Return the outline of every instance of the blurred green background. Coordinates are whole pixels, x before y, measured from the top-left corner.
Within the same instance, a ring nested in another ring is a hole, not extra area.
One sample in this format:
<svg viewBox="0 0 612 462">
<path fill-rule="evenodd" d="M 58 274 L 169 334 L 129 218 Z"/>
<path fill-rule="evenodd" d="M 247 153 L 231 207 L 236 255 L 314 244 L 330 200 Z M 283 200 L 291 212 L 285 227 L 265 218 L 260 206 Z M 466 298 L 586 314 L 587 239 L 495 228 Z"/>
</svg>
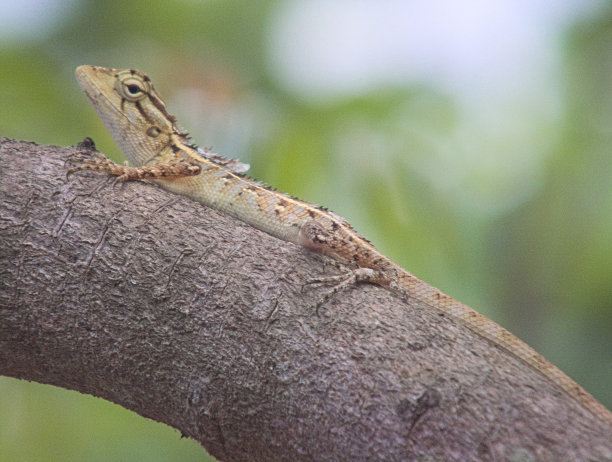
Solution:
<svg viewBox="0 0 612 462">
<path fill-rule="evenodd" d="M 328 207 L 345 217 L 395 262 L 500 323 L 553 361 L 611 409 L 612 403 L 612 9 L 607 2 L 568 0 L 450 2 L 349 0 L 251 1 L 0 1 L 0 135 L 48 144 L 72 145 L 90 135 L 99 149 L 119 161 L 121 156 L 76 83 L 72 72 L 80 64 L 138 68 L 148 73 L 178 119 L 198 144 L 251 163 L 251 175 L 281 190 Z M 178 431 L 140 417 L 113 404 L 78 393 L 2 377 L 0 381 L 0 461 L 211 460 L 196 442 L 181 438 Z"/>
</svg>

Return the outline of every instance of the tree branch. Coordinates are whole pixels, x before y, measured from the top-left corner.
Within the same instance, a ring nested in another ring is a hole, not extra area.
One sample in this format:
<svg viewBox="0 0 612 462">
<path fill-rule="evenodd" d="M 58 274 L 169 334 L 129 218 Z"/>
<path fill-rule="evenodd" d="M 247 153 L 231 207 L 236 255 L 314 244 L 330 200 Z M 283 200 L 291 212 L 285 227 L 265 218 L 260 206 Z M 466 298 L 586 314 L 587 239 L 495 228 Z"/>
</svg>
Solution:
<svg viewBox="0 0 612 462">
<path fill-rule="evenodd" d="M 220 213 L 149 184 L 134 182 L 114 185 L 106 176 L 85 173 L 66 178 L 65 160 L 78 150 L 0 139 L 0 374 L 50 384 L 105 398 L 149 418 L 168 424 L 200 442 L 214 456 L 225 461 L 260 460 L 506 460 L 518 457 L 540 460 L 605 460 L 612 452 L 609 430 L 539 374 L 467 330 L 412 300 L 402 300 L 385 289 L 364 284 L 337 296 L 316 315 L 312 307 L 326 289 L 301 289 L 308 277 L 335 271 L 323 257 L 272 237 Z"/>
</svg>

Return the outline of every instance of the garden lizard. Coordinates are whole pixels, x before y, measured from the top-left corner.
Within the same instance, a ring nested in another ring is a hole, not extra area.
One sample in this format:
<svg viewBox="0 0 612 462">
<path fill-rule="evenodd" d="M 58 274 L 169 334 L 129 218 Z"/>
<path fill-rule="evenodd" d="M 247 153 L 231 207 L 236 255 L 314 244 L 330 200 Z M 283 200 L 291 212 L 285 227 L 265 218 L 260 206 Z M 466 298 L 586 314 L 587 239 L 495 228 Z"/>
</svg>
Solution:
<svg viewBox="0 0 612 462">
<path fill-rule="evenodd" d="M 248 166 L 196 148 L 189 140 L 188 134 L 180 129 L 147 75 L 135 69 L 114 69 L 92 66 L 79 66 L 76 71 L 77 80 L 115 141 L 132 166 L 119 165 L 103 157 L 80 157 L 72 160 L 78 164 L 68 171 L 95 170 L 117 176 L 119 180 L 151 179 L 163 187 L 233 216 L 276 237 L 314 250 L 353 267 L 349 273 L 313 280 L 317 282 L 335 282 L 334 293 L 357 282 L 367 282 L 380 285 L 419 301 L 454 320 L 531 367 L 550 380 L 600 420 L 612 425 L 612 413 L 564 373 L 526 344 L 496 323 L 416 277 L 383 255 L 367 240 L 356 232 L 346 220 L 327 210 L 273 190 L 241 174 Z"/>
</svg>

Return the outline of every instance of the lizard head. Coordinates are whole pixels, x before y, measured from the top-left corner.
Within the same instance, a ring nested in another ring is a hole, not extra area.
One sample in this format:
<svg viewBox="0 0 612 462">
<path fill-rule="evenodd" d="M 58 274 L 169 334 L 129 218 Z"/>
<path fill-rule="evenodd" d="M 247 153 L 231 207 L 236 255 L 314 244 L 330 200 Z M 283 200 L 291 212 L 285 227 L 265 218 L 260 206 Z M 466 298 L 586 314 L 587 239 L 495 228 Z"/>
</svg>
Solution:
<svg viewBox="0 0 612 462">
<path fill-rule="evenodd" d="M 157 163 L 167 155 L 169 160 L 173 155 L 172 148 L 182 144 L 189 144 L 187 135 L 178 128 L 175 117 L 169 114 L 164 102 L 147 75 L 135 69 L 116 69 L 84 65 L 76 68 L 76 77 L 80 86 L 89 99 L 117 145 L 126 156 L 129 162 L 136 166 L 145 165 L 154 159 Z"/>
</svg>

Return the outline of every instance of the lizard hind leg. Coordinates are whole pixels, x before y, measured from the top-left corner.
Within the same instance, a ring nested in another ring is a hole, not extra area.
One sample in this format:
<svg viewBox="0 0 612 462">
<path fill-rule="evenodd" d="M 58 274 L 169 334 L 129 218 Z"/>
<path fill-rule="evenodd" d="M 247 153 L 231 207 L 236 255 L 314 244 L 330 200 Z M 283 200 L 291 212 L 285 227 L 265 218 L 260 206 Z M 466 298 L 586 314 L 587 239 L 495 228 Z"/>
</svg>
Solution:
<svg viewBox="0 0 612 462">
<path fill-rule="evenodd" d="M 350 288 L 360 282 L 373 282 L 376 278 L 376 272 L 370 268 L 356 268 L 345 270 L 340 274 L 315 277 L 306 281 L 305 285 L 315 286 L 322 285 L 333 285 L 315 304 L 315 309 L 318 316 L 319 314 L 319 308 L 330 300 L 333 296 Z"/>
<path fill-rule="evenodd" d="M 381 279 L 381 274 L 377 271 L 371 268 L 365 267 L 356 267 L 356 262 L 352 262 L 345 258 L 344 253 L 337 250 L 347 245 L 346 242 L 339 238 L 338 234 L 328 229 L 320 222 L 313 219 L 305 222 L 300 229 L 300 243 L 305 247 L 311 250 L 317 251 L 334 258 L 332 262 L 341 272 L 340 274 L 317 277 L 309 279 L 305 285 L 332 285 L 331 289 L 317 302 L 315 306 L 317 314 L 319 313 L 319 308 L 336 294 L 345 290 L 360 282 L 376 283 L 379 284 Z M 343 265 L 340 265 L 340 261 L 344 261 L 350 265 L 355 265 L 351 268 L 347 268 Z M 349 239 L 350 245 L 353 245 L 353 241 Z"/>
</svg>

